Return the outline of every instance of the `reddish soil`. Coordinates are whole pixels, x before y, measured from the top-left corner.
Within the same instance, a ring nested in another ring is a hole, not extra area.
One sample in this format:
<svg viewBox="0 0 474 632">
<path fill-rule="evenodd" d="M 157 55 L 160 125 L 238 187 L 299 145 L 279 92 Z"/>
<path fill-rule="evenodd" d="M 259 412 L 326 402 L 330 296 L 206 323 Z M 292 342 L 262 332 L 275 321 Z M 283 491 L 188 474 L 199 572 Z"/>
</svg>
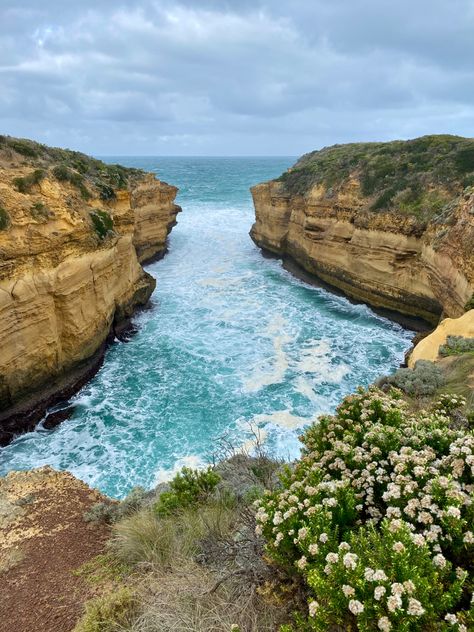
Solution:
<svg viewBox="0 0 474 632">
<path fill-rule="evenodd" d="M 15 472 L 0 480 L 0 632 L 71 632 L 83 611 L 84 602 L 93 595 L 94 589 L 82 576 L 75 574 L 78 568 L 102 552 L 109 534 L 108 526 L 86 523 L 82 516 L 93 504 L 103 499 L 98 492 L 92 490 L 69 474 L 56 472 L 49 467 L 29 472 Z"/>
</svg>

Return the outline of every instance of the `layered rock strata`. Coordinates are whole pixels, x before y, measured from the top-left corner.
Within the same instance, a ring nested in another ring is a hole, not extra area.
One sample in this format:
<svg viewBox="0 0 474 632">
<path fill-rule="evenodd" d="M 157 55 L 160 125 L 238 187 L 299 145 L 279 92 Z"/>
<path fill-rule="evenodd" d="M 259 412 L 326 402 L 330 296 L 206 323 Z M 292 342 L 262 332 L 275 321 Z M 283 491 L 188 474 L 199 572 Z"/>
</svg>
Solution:
<svg viewBox="0 0 474 632">
<path fill-rule="evenodd" d="M 362 145 L 336 146 L 305 157 L 279 179 L 254 186 L 251 190 L 254 202 L 256 219 L 250 234 L 255 243 L 262 248 L 283 257 L 290 257 L 311 274 L 355 299 L 403 314 L 419 317 L 433 324 L 438 322 L 441 315 L 452 317 L 461 316 L 474 291 L 474 187 L 463 187 L 468 180 L 465 167 L 459 177 L 452 176 L 458 157 L 450 158 L 453 168 L 444 179 L 435 171 L 414 171 L 415 175 L 410 176 L 410 156 L 404 166 L 408 174 L 395 179 L 401 160 L 396 154 L 405 155 L 404 142 L 391 149 L 392 171 L 373 185 L 369 178 L 376 178 L 377 171 L 373 164 L 385 160 L 391 143 Z M 474 169 L 474 143 L 463 148 Z M 429 158 L 437 165 L 441 159 L 429 143 Z M 439 137 L 451 147 L 458 147 L 452 137 Z M 421 149 L 416 156 L 420 163 L 424 153 Z M 385 181 L 391 177 L 389 190 Z M 342 165 L 337 172 L 338 159 Z"/>
<path fill-rule="evenodd" d="M 174 224 L 179 207 L 173 203 L 178 189 L 159 181 L 151 174 L 109 166 L 75 152 L 65 152 L 6 137 L 0 143 L 0 443 L 7 443 L 15 432 L 31 429 L 49 404 L 63 396 L 68 396 L 88 379 L 99 365 L 107 339 L 121 328 L 137 307 L 146 304 L 155 286 L 155 281 L 139 263 L 164 251 L 168 232 Z M 30 146 L 33 156 L 24 153 Z"/>
</svg>

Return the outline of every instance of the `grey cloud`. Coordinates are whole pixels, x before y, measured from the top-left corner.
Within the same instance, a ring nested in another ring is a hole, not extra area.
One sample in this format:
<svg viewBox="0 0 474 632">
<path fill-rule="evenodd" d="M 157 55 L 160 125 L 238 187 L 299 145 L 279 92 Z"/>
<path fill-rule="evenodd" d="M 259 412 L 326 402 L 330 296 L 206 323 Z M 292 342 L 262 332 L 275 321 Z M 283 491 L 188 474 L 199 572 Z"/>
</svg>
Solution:
<svg viewBox="0 0 474 632">
<path fill-rule="evenodd" d="M 387 3 L 374 0 L 296 0 L 292 2 L 192 0 L 83 1 L 74 4 L 50 0 L 23 0 L 20 7 L 10 0 L 3 0 L 0 9 L 0 109 L 3 131 L 96 153 L 297 154 L 333 142 L 382 139 L 438 132 L 472 135 L 474 78 L 474 4 L 471 0 L 429 1 Z"/>
</svg>

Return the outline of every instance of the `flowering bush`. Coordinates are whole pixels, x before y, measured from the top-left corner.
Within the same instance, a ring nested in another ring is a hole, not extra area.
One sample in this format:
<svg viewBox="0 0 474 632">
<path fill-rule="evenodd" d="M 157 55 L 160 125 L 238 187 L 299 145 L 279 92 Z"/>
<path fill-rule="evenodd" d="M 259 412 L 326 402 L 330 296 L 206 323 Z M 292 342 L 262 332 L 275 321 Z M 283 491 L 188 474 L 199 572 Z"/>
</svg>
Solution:
<svg viewBox="0 0 474 632">
<path fill-rule="evenodd" d="M 284 490 L 268 494 L 258 503 L 257 528 L 266 538 L 268 552 L 273 559 L 302 575 L 309 591 L 308 614 L 296 620 L 297 630 L 327 630 L 339 625 L 348 630 L 408 631 L 413 630 L 466 630 L 474 625 L 474 608 L 472 603 L 474 548 L 474 432 L 452 428 L 450 413 L 465 404 L 459 397 L 443 396 L 429 412 L 410 413 L 397 390 L 387 394 L 373 388 L 345 398 L 334 416 L 324 416 L 306 432 L 302 439 L 304 446 L 302 457 L 293 470 L 288 470 L 283 480 Z"/>
</svg>

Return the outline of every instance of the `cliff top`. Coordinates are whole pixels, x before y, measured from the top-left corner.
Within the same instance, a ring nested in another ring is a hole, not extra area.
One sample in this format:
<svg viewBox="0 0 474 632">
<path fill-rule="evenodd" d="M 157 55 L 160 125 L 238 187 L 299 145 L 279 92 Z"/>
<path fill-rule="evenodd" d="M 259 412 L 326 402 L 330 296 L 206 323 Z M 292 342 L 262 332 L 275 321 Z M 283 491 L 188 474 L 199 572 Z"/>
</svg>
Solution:
<svg viewBox="0 0 474 632">
<path fill-rule="evenodd" d="M 307 194 L 315 185 L 322 185 L 327 189 L 326 196 L 331 198 L 350 177 L 359 182 L 361 196 L 370 200 L 369 208 L 374 211 L 395 208 L 403 213 L 427 219 L 435 215 L 455 196 L 468 186 L 474 185 L 474 139 L 448 135 L 432 135 L 406 141 L 358 143 L 331 146 L 303 155 L 293 167 L 277 179 L 290 195 Z"/>
<path fill-rule="evenodd" d="M 93 187 L 98 192 L 101 199 L 106 200 L 113 199 L 115 195 L 114 190 L 127 188 L 129 184 L 146 174 L 142 170 L 107 164 L 102 161 L 79 152 L 66 149 L 52 147 L 27 139 L 23 139 L 0 135 L 0 167 L 15 169 L 21 167 L 26 168 L 30 167 L 36 169 L 26 177 L 18 178 L 15 184 L 18 190 L 23 193 L 27 193 L 29 189 L 50 173 L 60 182 L 68 182 L 76 188 L 84 199 L 88 199 L 92 196 L 89 187 Z"/>
</svg>

